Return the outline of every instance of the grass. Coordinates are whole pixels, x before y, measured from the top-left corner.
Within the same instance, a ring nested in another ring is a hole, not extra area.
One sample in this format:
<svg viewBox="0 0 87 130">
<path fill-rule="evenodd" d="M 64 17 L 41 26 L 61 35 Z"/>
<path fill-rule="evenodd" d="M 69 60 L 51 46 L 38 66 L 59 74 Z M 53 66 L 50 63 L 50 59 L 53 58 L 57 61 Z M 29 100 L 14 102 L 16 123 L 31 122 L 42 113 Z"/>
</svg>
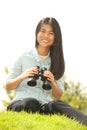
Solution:
<svg viewBox="0 0 87 130">
<path fill-rule="evenodd" d="M 87 130 L 87 126 L 85 126 L 81 124 L 76 121 L 70 119 L 62 115 L 63 116 L 59 115 L 51 115 L 53 116 L 47 115 L 41 115 L 37 113 L 33 114 L 31 113 L 27 113 L 23 111 L 18 113 L 16 112 L 11 112 L 4 111 L 0 112 L 0 130 Z"/>
</svg>

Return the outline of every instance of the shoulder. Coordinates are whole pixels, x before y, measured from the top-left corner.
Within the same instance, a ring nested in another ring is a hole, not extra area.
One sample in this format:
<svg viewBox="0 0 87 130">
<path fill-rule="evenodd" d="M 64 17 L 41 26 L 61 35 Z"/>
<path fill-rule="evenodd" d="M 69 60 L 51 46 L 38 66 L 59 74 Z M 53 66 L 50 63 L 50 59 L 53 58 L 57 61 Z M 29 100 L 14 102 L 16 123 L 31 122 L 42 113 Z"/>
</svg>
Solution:
<svg viewBox="0 0 87 130">
<path fill-rule="evenodd" d="M 33 53 L 33 49 L 32 49 L 28 51 L 23 53 L 18 57 L 22 58 L 25 57 L 33 56 L 34 52 Z"/>
</svg>

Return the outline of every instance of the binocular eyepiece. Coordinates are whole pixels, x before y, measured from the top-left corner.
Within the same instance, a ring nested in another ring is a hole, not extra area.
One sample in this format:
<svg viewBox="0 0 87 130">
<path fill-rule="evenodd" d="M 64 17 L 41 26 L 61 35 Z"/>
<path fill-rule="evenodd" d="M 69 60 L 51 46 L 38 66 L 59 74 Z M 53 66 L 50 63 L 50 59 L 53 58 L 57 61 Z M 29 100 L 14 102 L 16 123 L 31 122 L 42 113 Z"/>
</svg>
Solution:
<svg viewBox="0 0 87 130">
<path fill-rule="evenodd" d="M 43 74 L 46 69 L 47 71 L 47 68 L 40 68 L 39 66 L 35 66 L 38 68 L 38 74 L 33 75 L 35 76 L 30 76 L 28 82 L 27 83 L 28 85 L 34 87 L 35 85 L 36 87 L 37 81 L 39 78 L 40 77 L 41 77 L 41 81 L 43 81 L 43 83 L 42 88 L 46 90 L 50 90 L 51 88 L 50 82 L 48 81 L 46 77 L 45 78 Z"/>
</svg>

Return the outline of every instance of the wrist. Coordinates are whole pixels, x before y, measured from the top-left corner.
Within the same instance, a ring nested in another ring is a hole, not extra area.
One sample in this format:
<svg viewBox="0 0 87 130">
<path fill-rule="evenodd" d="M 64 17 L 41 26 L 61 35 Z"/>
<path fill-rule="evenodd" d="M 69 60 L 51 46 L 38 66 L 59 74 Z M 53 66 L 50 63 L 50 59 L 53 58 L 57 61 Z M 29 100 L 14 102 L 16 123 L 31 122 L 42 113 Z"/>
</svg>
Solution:
<svg viewBox="0 0 87 130">
<path fill-rule="evenodd" d="M 57 85 L 55 80 L 51 82 L 52 87 L 53 86 L 56 86 Z"/>
</svg>

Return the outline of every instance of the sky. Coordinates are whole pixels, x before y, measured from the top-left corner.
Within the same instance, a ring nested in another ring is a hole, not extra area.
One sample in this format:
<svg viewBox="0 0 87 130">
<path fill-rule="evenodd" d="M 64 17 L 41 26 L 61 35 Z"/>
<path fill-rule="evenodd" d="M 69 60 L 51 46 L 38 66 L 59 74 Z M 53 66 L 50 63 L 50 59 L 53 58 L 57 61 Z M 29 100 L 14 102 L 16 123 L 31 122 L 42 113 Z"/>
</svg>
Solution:
<svg viewBox="0 0 87 130">
<path fill-rule="evenodd" d="M 62 33 L 63 43 L 63 48 L 65 61 L 65 65 L 66 69 L 65 70 L 65 74 L 69 79 L 82 82 L 83 84 L 87 84 L 86 76 L 87 72 L 87 58 L 86 60 L 87 52 L 87 46 L 86 48 L 87 40 L 87 9 L 86 0 L 31 0 L 33 1 L 25 0 L 0 0 L 0 75 L 1 79 L 5 78 L 5 74 L 2 74 L 5 66 L 9 67 L 11 63 L 13 63 L 16 58 L 21 54 L 26 51 L 28 51 L 32 48 L 34 47 L 35 41 L 35 30 L 38 23 L 43 17 L 53 17 L 57 19 L 60 25 Z"/>
</svg>

